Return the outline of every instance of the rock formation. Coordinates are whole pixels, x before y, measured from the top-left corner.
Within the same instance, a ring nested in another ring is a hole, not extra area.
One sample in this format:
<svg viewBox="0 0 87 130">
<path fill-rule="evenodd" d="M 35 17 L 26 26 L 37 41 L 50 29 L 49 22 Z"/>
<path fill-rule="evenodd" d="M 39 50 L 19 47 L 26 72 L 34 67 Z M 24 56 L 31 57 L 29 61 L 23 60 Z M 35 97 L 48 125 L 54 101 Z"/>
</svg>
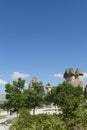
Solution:
<svg viewBox="0 0 87 130">
<path fill-rule="evenodd" d="M 52 87 L 49 83 L 47 85 L 46 83 L 46 88 L 47 92 L 51 91 Z"/>
<path fill-rule="evenodd" d="M 69 68 L 65 70 L 64 77 L 66 81 L 76 87 L 77 85 L 78 87 L 78 85 L 82 87 L 84 91 L 84 84 L 83 77 L 83 73 L 78 69 L 74 72 L 75 71 L 71 68 Z"/>
<path fill-rule="evenodd" d="M 33 84 L 38 83 L 38 81 L 36 77 L 35 77 L 33 78 L 32 78 L 31 82 L 30 82 L 28 87 L 31 89 L 33 88 Z"/>
<path fill-rule="evenodd" d="M 75 79 L 75 73 L 73 69 L 71 68 L 69 68 L 65 70 L 64 77 L 67 82 L 72 84 L 72 83 Z"/>
</svg>

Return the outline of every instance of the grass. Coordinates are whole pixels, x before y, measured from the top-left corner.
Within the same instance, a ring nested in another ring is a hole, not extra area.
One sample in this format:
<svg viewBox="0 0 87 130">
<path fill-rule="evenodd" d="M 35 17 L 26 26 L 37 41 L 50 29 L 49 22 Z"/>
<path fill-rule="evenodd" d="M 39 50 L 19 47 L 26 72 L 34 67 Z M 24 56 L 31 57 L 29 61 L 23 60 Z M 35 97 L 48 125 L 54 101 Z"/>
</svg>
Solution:
<svg viewBox="0 0 87 130">
<path fill-rule="evenodd" d="M 8 118 L 4 115 L 2 116 L 0 116 L 0 119 L 3 119 Z"/>
</svg>

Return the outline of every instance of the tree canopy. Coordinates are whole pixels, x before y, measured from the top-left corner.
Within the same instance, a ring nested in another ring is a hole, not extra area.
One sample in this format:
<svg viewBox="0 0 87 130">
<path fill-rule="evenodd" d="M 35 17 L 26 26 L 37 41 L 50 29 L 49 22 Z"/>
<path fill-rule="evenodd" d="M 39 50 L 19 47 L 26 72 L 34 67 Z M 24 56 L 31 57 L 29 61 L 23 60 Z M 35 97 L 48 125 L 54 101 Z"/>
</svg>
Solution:
<svg viewBox="0 0 87 130">
<path fill-rule="evenodd" d="M 43 130 L 47 129 L 52 130 L 78 130 L 76 129 L 82 130 L 86 130 L 87 128 L 87 123 L 86 125 L 87 119 L 87 115 L 86 100 L 84 96 L 84 93 L 81 87 L 79 86 L 74 87 L 66 82 L 64 82 L 52 88 L 52 90 L 47 93 L 45 93 L 43 84 L 41 83 L 43 82 L 38 82 L 34 83 L 32 87 L 27 89 L 25 89 L 25 80 L 24 80 L 20 78 L 16 81 L 12 81 L 14 82 L 11 84 L 6 84 L 5 88 L 6 96 L 7 102 L 6 100 L 5 106 L 8 109 L 14 108 L 16 111 L 23 110 L 20 114 L 15 123 L 13 123 L 14 127 L 16 128 L 17 125 L 17 130 L 19 130 L 23 128 L 25 130 L 31 128 L 30 130 L 35 130 L 40 128 Z M 51 103 L 57 106 L 58 108 L 59 114 L 50 115 L 50 116 L 46 114 L 38 115 L 31 115 L 29 114 L 29 110 L 33 109 L 33 114 L 35 114 L 35 108 L 42 107 L 40 106 L 45 105 L 45 103 L 51 104 Z M 54 125 L 51 124 L 53 123 Z M 55 122 L 56 120 L 56 124 Z"/>
<path fill-rule="evenodd" d="M 23 94 L 25 82 L 25 80 L 24 80 L 20 78 L 19 77 L 18 81 L 13 81 L 13 84 L 11 84 L 7 83 L 5 87 L 6 97 L 7 100 L 5 104 L 7 108 L 8 109 L 12 109 L 13 108 L 17 111 L 22 107 L 23 103 Z"/>
<path fill-rule="evenodd" d="M 25 103 L 27 108 L 33 108 L 34 111 L 37 106 L 38 107 L 42 107 L 41 106 L 43 103 L 44 89 L 44 87 L 42 83 L 40 82 L 38 83 L 34 83 L 32 88 L 24 91 L 25 96 L 26 100 L 25 98 Z M 36 112 L 34 112 L 34 113 L 35 113 Z"/>
</svg>

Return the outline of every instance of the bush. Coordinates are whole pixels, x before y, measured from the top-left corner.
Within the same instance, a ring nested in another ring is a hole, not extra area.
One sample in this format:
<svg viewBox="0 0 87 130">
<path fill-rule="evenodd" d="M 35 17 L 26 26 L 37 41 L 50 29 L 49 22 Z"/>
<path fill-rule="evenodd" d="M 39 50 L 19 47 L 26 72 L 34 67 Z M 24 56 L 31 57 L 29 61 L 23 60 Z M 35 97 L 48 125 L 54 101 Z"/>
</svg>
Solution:
<svg viewBox="0 0 87 130">
<path fill-rule="evenodd" d="M 17 121 L 14 121 L 12 127 L 11 125 L 10 130 L 65 130 L 64 127 L 65 129 L 63 122 L 60 121 L 58 115 L 54 114 L 54 115 L 41 114 L 37 115 L 30 115 L 28 110 L 23 110 L 20 112 L 20 116 L 15 120 Z"/>
</svg>

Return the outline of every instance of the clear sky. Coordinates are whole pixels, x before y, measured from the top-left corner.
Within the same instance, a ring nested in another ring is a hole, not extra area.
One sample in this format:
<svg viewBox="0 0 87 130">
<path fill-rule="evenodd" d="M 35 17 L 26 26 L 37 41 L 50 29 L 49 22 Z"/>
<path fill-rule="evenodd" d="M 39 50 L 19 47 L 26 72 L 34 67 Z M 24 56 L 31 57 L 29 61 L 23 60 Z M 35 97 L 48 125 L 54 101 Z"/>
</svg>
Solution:
<svg viewBox="0 0 87 130">
<path fill-rule="evenodd" d="M 48 82 L 53 85 L 57 85 L 58 84 L 64 80 L 62 76 L 66 68 L 70 68 L 72 67 L 75 71 L 78 67 L 82 72 L 87 73 L 87 63 L 86 59 L 87 51 L 87 0 L 0 0 L 0 62 L 0 93 L 4 93 L 4 84 L 7 82 L 11 83 L 13 80 L 20 76 L 26 80 L 26 84 L 29 83 L 32 78 L 33 77 L 37 77 L 40 82 L 41 80 L 45 86 Z M 86 80 L 87 74 L 85 77 L 85 82 L 87 82 L 87 78 Z"/>
</svg>

